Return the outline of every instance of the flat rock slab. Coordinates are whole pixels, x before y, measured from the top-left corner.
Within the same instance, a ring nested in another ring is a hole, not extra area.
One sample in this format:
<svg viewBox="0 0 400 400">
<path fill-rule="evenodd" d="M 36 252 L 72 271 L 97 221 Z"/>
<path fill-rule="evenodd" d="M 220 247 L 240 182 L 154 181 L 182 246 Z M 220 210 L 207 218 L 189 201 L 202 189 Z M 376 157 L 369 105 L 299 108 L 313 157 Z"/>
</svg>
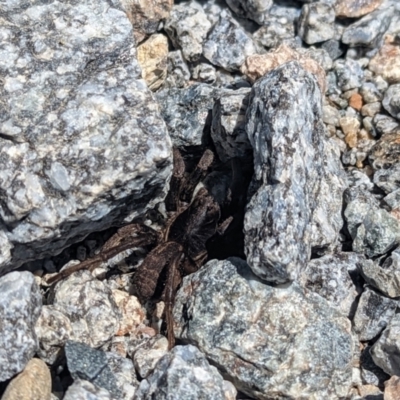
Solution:
<svg viewBox="0 0 400 400">
<path fill-rule="evenodd" d="M 258 279 L 243 260 L 235 258 L 224 261 L 212 260 L 196 273 L 184 278 L 182 286 L 177 295 L 174 311 L 174 332 L 177 337 L 195 345 L 204 353 L 213 365 L 219 366 L 239 390 L 257 399 L 331 399 L 345 397 L 351 385 L 351 365 L 353 346 L 350 321 L 340 313 L 334 309 L 320 296 L 312 293 L 306 296 L 300 287 L 295 283 L 284 289 L 267 286 Z"/>
<path fill-rule="evenodd" d="M 23 262 L 59 252 L 73 241 L 81 239 L 92 231 L 104 229 L 144 213 L 153 201 L 161 201 L 165 195 L 165 184 L 171 173 L 171 146 L 166 127 L 158 111 L 158 107 L 144 81 L 137 60 L 131 24 L 117 1 L 96 0 L 43 2 L 35 1 L 27 3 L 22 1 L 3 1 L 0 19 L 0 73 L 3 83 L 0 89 L 0 166 L 1 174 L 0 215 L 4 226 L 0 226 L 0 273 L 16 267 Z"/>
</svg>

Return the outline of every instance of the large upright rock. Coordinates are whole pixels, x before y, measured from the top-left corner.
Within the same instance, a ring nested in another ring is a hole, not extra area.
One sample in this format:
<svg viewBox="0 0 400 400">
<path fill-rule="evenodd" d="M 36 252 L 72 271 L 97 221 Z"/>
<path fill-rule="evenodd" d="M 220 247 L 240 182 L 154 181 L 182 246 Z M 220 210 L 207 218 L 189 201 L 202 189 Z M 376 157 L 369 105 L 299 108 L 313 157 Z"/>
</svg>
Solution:
<svg viewBox="0 0 400 400">
<path fill-rule="evenodd" d="M 248 205 L 245 220 L 245 243 L 248 262 L 255 273 L 261 278 L 271 282 L 282 283 L 296 279 L 301 268 L 305 266 L 309 259 L 313 248 L 320 252 L 325 248 L 334 246 L 343 223 L 341 216 L 342 196 L 346 183 L 339 160 L 339 155 L 327 141 L 325 135 L 325 129 L 322 119 L 321 93 L 314 77 L 303 69 L 297 62 L 288 62 L 257 81 L 253 87 L 247 112 L 247 132 L 254 151 L 255 174 L 253 184 L 253 195 Z"/>
<path fill-rule="evenodd" d="M 141 76 L 137 60 L 131 24 L 117 0 L 93 0 L 52 2 L 12 0 L 2 1 L 0 20 L 0 74 L 2 81 L 0 89 L 0 187 L 0 272 L 4 272 L 28 260 L 59 252 L 74 240 L 78 240 L 95 230 L 101 230 L 141 214 L 165 196 L 167 180 L 171 172 L 171 143 L 156 103 Z"/>
</svg>

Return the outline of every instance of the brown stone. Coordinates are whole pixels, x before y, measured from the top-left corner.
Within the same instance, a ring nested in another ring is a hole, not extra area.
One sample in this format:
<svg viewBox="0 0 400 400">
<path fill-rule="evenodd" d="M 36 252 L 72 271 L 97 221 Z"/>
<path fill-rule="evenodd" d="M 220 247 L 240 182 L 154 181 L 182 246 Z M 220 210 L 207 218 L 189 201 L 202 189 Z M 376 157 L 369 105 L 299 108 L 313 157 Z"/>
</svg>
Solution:
<svg viewBox="0 0 400 400">
<path fill-rule="evenodd" d="M 382 2 L 382 0 L 337 0 L 335 7 L 335 12 L 337 17 L 356 18 L 360 17 L 369 13 L 376 9 Z"/>
<path fill-rule="evenodd" d="M 400 398 L 400 377 L 396 376 L 392 376 L 389 380 L 385 381 L 384 386 L 385 386 L 384 393 L 384 400 L 399 400 Z"/>
<path fill-rule="evenodd" d="M 400 47 L 398 44 L 394 44 L 390 43 L 392 38 L 387 38 L 385 43 L 378 52 L 371 60 L 368 67 L 371 71 L 381 76 L 390 83 L 400 83 Z"/>
<path fill-rule="evenodd" d="M 362 96 L 358 93 L 356 93 L 352 95 L 349 100 L 349 105 L 353 108 L 358 111 L 360 111 L 363 105 L 363 103 Z"/>
<path fill-rule="evenodd" d="M 137 55 L 138 61 L 142 69 L 142 76 L 151 90 L 156 90 L 162 85 L 166 77 L 167 73 L 168 40 L 167 37 L 161 34 L 154 34 L 147 40 L 138 46 L 137 51 Z"/>
<path fill-rule="evenodd" d="M 324 69 L 314 60 L 299 53 L 286 45 L 281 45 L 276 50 L 260 55 L 251 55 L 247 57 L 244 63 L 241 67 L 241 72 L 247 76 L 250 80 L 255 81 L 274 69 L 287 62 L 292 61 L 298 61 L 301 66 L 310 73 L 314 74 L 316 78 L 322 93 L 325 92 L 326 77 Z"/>
<path fill-rule="evenodd" d="M 6 389 L 1 399 L 2 400 L 50 400 L 51 396 L 51 387 L 52 385 L 50 372 L 46 364 L 41 359 L 33 358 L 28 363 L 23 371 L 11 380 Z"/>
</svg>

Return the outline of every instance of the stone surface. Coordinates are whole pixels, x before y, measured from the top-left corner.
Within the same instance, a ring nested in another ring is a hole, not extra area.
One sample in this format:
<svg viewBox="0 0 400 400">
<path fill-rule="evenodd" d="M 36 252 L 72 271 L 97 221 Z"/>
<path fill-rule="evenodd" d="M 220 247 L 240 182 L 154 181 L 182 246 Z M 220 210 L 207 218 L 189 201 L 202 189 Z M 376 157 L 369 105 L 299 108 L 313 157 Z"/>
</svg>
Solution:
<svg viewBox="0 0 400 400">
<path fill-rule="evenodd" d="M 151 398 L 163 400 L 178 400 L 182 399 L 193 400 L 201 399 L 208 400 L 224 400 L 229 397 L 225 395 L 224 386 L 224 380 L 215 367 L 210 366 L 204 355 L 195 347 L 191 345 L 185 346 L 176 346 L 158 362 L 153 373 L 141 382 L 134 398 L 136 400 Z"/>
<path fill-rule="evenodd" d="M 328 247 L 336 241 L 342 225 L 341 214 L 342 192 L 344 188 L 338 154 L 333 155 L 335 148 L 330 148 L 325 139 L 325 128 L 322 121 L 321 94 L 314 78 L 296 62 L 290 62 L 285 64 L 254 84 L 247 113 L 247 121 L 246 129 L 254 151 L 254 193 L 247 207 L 244 228 L 247 259 L 254 272 L 263 279 L 277 283 L 283 283 L 297 278 L 299 272 L 309 261 L 312 247 Z M 322 155 L 329 158 L 324 161 Z"/>
<path fill-rule="evenodd" d="M 351 363 L 353 348 L 350 321 L 340 313 L 330 307 L 326 301 L 318 295 L 310 293 L 306 296 L 299 286 L 294 283 L 286 288 L 273 288 L 262 283 L 251 271 L 242 259 L 231 259 L 224 261 L 212 260 L 197 272 L 184 278 L 182 286 L 178 292 L 174 309 L 174 330 L 177 337 L 196 345 L 214 365 L 220 366 L 228 378 L 234 383 L 238 390 L 258 399 L 299 398 L 309 399 L 338 398 L 347 394 L 351 384 Z"/>
<path fill-rule="evenodd" d="M 400 121 L 400 84 L 394 84 L 390 86 L 386 92 L 382 101 L 382 105 L 386 110 L 391 115 L 399 121 Z"/>
<path fill-rule="evenodd" d="M 76 379 L 66 392 L 63 400 L 115 400 L 111 393 L 107 390 L 99 387 L 95 385 L 88 381 L 80 379 Z"/>
<path fill-rule="evenodd" d="M 1 130 L 0 147 L 1 190 L 0 272 L 3 273 L 26 262 L 58 253 L 74 241 L 79 241 L 93 231 L 106 229 L 125 220 L 142 215 L 165 197 L 172 166 L 171 143 L 156 103 L 141 77 L 140 67 L 137 62 L 132 26 L 119 3 L 105 0 L 84 0 L 78 3 L 70 2 L 38 2 L 8 1 L 2 4 L 2 14 L 0 18 L 0 46 L 2 50 L 0 69 L 3 83 L 0 90 Z"/>
<path fill-rule="evenodd" d="M 42 300 L 39 288 L 33 275 L 29 272 L 12 272 L 4 276 L 0 277 L 0 351 L 0 382 L 7 380 L 23 370 L 29 361 L 34 355 L 38 348 L 35 326 L 40 314 L 42 306 Z"/>
<path fill-rule="evenodd" d="M 3 400 L 50 400 L 51 396 L 52 381 L 50 371 L 44 362 L 36 358 L 34 358 L 29 361 L 24 369 L 21 373 L 11 380 L 1 398 Z"/>
<path fill-rule="evenodd" d="M 253 38 L 255 42 L 269 49 L 276 48 L 287 41 L 290 42 L 295 35 L 295 25 L 291 19 L 284 16 L 282 17 L 280 16 L 276 17 L 270 16 L 259 29 L 253 34 Z"/>
<path fill-rule="evenodd" d="M 358 119 L 353 117 L 342 117 L 344 118 L 340 118 L 340 125 L 342 130 L 345 135 L 345 141 L 350 148 L 358 147 L 357 146 L 357 135 L 359 131 L 360 125 L 360 123 Z"/>
<path fill-rule="evenodd" d="M 215 82 L 217 78 L 217 73 L 216 68 L 208 63 L 203 62 L 205 63 L 201 63 L 197 64 L 193 69 L 192 67 L 192 73 L 193 79 L 202 82 L 206 83 L 211 84 Z"/>
<path fill-rule="evenodd" d="M 374 183 L 379 187 L 387 194 L 388 194 L 397 190 L 400 189 L 400 156 L 399 158 L 399 162 L 385 169 L 380 169 L 375 172 L 373 179 Z"/>
<path fill-rule="evenodd" d="M 203 46 L 203 56 L 207 59 L 214 65 L 221 67 L 228 71 L 232 71 L 239 70 L 241 66 L 244 62 L 246 57 L 255 53 L 256 49 L 252 39 L 243 29 L 227 12 L 223 11 L 218 22 L 216 24 L 211 30 Z"/>
<path fill-rule="evenodd" d="M 337 83 L 339 88 L 343 91 L 348 91 L 348 90 L 360 87 L 363 83 L 364 73 L 361 67 L 356 60 L 349 59 L 339 59 L 334 62 L 334 67 L 337 78 Z"/>
<path fill-rule="evenodd" d="M 376 143 L 371 150 L 368 157 L 370 163 L 374 169 L 388 168 L 400 162 L 400 129 L 397 130 L 395 127 L 398 126 L 393 124 L 392 126 L 395 131 L 393 133 L 389 132 L 383 134 L 383 135 Z"/>
<path fill-rule="evenodd" d="M 160 105 L 162 115 L 167 125 L 172 140 L 175 146 L 179 147 L 192 146 L 200 146 L 202 143 L 203 133 L 209 113 L 212 109 L 214 104 L 214 98 L 217 97 L 218 89 L 206 84 L 196 83 L 184 89 L 164 89 L 157 92 L 156 95 Z"/>
<path fill-rule="evenodd" d="M 69 318 L 73 332 L 73 337 L 78 338 L 80 342 L 87 344 L 93 347 L 99 347 L 105 343 L 118 332 L 122 317 L 111 291 L 104 283 L 94 278 L 92 274 L 88 271 L 81 271 L 73 274 L 56 285 L 53 305 L 55 309 L 61 312 Z"/>
<path fill-rule="evenodd" d="M 269 10 L 273 4 L 273 0 L 227 0 L 227 3 L 232 10 L 240 17 L 252 19 L 261 25 L 268 19 L 269 14 Z"/>
<path fill-rule="evenodd" d="M 361 379 L 364 384 L 368 384 L 382 387 L 384 381 L 388 379 L 389 377 L 382 369 L 375 364 L 370 353 L 371 346 L 369 345 L 365 347 L 360 356 Z"/>
<path fill-rule="evenodd" d="M 176 51 L 172 51 L 168 53 L 167 68 L 167 76 L 163 86 L 165 88 L 171 87 L 176 88 L 182 88 L 188 85 L 189 80 L 191 76 L 190 71 L 182 55 L 181 49 Z"/>
<path fill-rule="evenodd" d="M 386 42 L 379 50 L 379 51 L 370 61 L 368 67 L 370 70 L 381 76 L 390 83 L 400 83 L 400 46 L 390 42 Z"/>
<path fill-rule="evenodd" d="M 163 83 L 166 77 L 167 73 L 168 40 L 167 37 L 161 34 L 155 34 L 137 47 L 137 55 L 138 61 L 142 69 L 142 76 L 151 90 L 157 90 Z"/>
<path fill-rule="evenodd" d="M 176 48 L 181 49 L 184 58 L 188 61 L 193 62 L 199 60 L 203 50 L 203 43 L 211 27 L 211 23 L 209 21 L 200 4 L 193 2 L 185 2 L 174 5 L 174 6 L 169 17 L 165 23 L 164 28 Z"/>
<path fill-rule="evenodd" d="M 382 2 L 382 0 L 337 0 L 335 6 L 335 11 L 337 16 L 339 17 L 356 18 L 362 16 L 371 12 L 377 8 Z"/>
<path fill-rule="evenodd" d="M 325 41 L 334 38 L 335 34 L 335 28 L 334 24 L 335 18 L 335 11 L 331 5 L 323 3 L 313 3 L 309 4 L 305 4 L 302 8 L 301 14 L 298 23 L 298 34 L 309 45 Z"/>
<path fill-rule="evenodd" d="M 384 400 L 396 400 L 399 398 L 400 390 L 400 377 L 398 376 L 392 376 L 391 378 L 384 383 L 385 388 L 384 391 Z"/>
</svg>

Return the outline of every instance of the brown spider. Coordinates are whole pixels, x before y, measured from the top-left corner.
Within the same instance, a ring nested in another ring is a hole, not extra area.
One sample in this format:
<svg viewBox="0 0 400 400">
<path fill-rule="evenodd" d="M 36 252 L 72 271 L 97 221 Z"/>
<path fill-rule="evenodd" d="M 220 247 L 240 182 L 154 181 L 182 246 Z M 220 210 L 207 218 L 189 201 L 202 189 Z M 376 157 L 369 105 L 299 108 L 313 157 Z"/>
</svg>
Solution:
<svg viewBox="0 0 400 400">
<path fill-rule="evenodd" d="M 183 277 L 198 270 L 207 258 L 206 242 L 217 232 L 223 234 L 233 218 L 226 219 L 222 224 L 218 225 L 220 218 L 220 207 L 204 186 L 193 196 L 196 186 L 205 176 L 213 161 L 214 155 L 210 150 L 206 150 L 192 173 L 187 177 L 185 171 L 185 163 L 179 151 L 174 148 L 174 170 L 170 185 L 170 190 L 166 200 L 166 206 L 171 215 L 168 220 L 161 235 L 149 227 L 139 224 L 131 224 L 121 228 L 105 244 L 98 255 L 79 264 L 69 268 L 48 279 L 47 283 L 52 284 L 81 269 L 87 269 L 91 270 L 126 249 L 151 245 L 155 246 L 147 255 L 141 265 L 137 268 L 134 278 L 134 284 L 138 294 L 143 300 L 152 299 L 160 282 L 161 273 L 166 271 L 160 298 L 165 302 L 165 315 L 169 348 L 173 347 L 175 342 L 172 319 L 172 310 L 177 289 Z"/>
</svg>

